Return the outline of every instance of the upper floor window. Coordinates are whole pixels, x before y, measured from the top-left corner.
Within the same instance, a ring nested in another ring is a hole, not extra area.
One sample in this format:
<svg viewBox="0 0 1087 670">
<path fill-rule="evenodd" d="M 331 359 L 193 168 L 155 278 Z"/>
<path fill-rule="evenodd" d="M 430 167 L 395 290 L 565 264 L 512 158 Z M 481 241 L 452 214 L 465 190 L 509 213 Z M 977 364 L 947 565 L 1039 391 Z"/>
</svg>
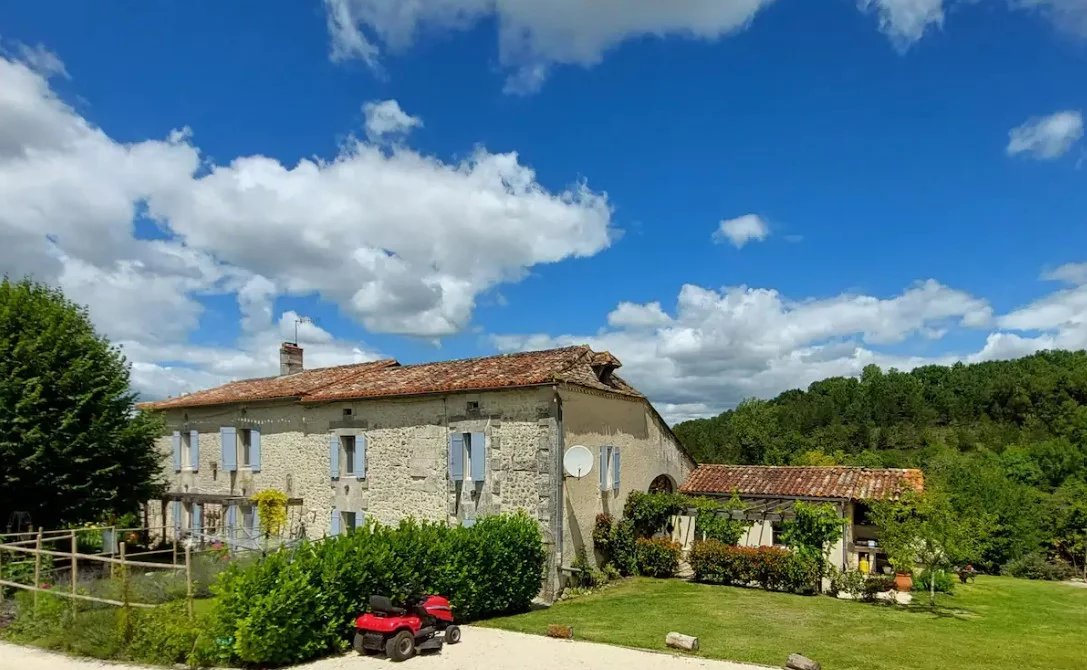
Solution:
<svg viewBox="0 0 1087 670">
<path fill-rule="evenodd" d="M 251 429 L 238 429 L 238 462 L 241 467 L 251 467 L 252 463 L 252 433 Z"/>
<path fill-rule="evenodd" d="M 344 454 L 345 473 L 352 474 L 356 473 L 356 439 L 354 435 L 342 435 L 341 440 L 342 447 Z M 352 524 L 347 527 L 354 527 Z"/>
</svg>

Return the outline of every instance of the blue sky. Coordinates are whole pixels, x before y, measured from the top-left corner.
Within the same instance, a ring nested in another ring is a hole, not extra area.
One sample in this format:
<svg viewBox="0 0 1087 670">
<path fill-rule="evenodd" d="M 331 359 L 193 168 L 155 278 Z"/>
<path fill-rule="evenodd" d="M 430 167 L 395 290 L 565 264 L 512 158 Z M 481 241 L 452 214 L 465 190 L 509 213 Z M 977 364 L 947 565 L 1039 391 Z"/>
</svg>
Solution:
<svg viewBox="0 0 1087 670">
<path fill-rule="evenodd" d="M 767 396 L 829 374 L 856 374 L 866 363 L 906 366 L 1016 356 L 1047 347 L 1087 347 L 1087 144 L 1081 138 L 1087 98 L 1087 7 L 1079 0 L 944 2 L 937 0 L 709 3 L 601 3 L 459 0 L 413 8 L 388 0 L 328 0 L 324 3 L 267 3 L 260 15 L 218 3 L 121 5 L 6 3 L 0 11 L 0 136 L 0 236 L 4 269 L 61 285 L 130 356 L 136 386 L 147 397 L 183 393 L 234 377 L 274 373 L 276 347 L 302 315 L 301 337 L 311 366 L 389 355 L 409 363 L 580 341 L 611 350 L 625 362 L 623 372 L 673 419 L 713 413 L 750 395 Z"/>
</svg>

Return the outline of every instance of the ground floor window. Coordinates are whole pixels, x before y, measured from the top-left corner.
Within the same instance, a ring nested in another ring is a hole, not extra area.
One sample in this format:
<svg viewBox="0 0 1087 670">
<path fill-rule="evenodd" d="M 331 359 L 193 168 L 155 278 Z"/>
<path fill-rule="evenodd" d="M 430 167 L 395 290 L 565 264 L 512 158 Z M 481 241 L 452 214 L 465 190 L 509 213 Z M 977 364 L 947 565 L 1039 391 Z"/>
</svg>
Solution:
<svg viewBox="0 0 1087 670">
<path fill-rule="evenodd" d="M 775 546 L 784 546 L 785 543 L 783 539 L 784 523 L 779 521 L 771 522 L 772 538 L 772 544 Z"/>
<path fill-rule="evenodd" d="M 340 515 L 341 517 L 341 524 L 342 532 L 347 533 L 356 527 L 357 519 L 357 513 L 353 511 L 341 511 Z"/>
</svg>

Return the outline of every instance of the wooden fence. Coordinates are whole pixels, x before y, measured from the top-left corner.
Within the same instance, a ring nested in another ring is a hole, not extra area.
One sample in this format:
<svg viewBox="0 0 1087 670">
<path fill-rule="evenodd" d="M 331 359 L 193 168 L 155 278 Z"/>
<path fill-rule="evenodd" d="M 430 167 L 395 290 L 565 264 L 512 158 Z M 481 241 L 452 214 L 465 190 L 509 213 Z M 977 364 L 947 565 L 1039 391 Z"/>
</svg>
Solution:
<svg viewBox="0 0 1087 670">
<path fill-rule="evenodd" d="M 119 537 L 118 532 L 146 531 L 156 529 L 118 529 L 114 527 L 99 528 L 71 529 L 60 531 L 46 531 L 40 528 L 34 533 L 16 533 L 0 534 L 0 605 L 4 600 L 4 586 L 33 592 L 33 603 L 37 608 L 40 592 L 71 599 L 74 614 L 78 601 L 87 601 L 121 607 L 154 608 L 158 604 L 134 602 L 129 599 L 129 573 L 131 568 L 159 570 L 184 571 L 186 584 L 186 604 L 188 615 L 193 616 L 192 549 L 187 544 L 180 549 L 178 541 L 171 542 L 173 548 L 127 554 L 125 541 L 118 542 L 116 556 L 112 552 L 96 554 L 78 552 L 78 532 L 83 531 L 108 531 L 112 532 L 110 546 Z M 104 563 L 109 565 L 111 576 L 119 569 L 121 583 L 121 600 L 101 598 L 78 592 L 79 563 Z M 68 589 L 42 587 L 42 560 L 44 556 L 60 559 L 70 564 L 70 585 Z M 33 585 L 24 584 L 2 578 L 6 552 L 10 552 L 13 559 L 18 555 L 34 557 L 19 562 L 25 564 L 34 563 Z M 132 556 L 145 556 L 172 552 L 172 561 L 167 563 L 132 560 Z M 43 543 L 66 543 L 71 550 L 63 551 L 43 548 Z M 30 539 L 2 541 L 11 536 L 18 537 L 33 535 Z M 183 549 L 183 557 L 178 555 Z"/>
</svg>

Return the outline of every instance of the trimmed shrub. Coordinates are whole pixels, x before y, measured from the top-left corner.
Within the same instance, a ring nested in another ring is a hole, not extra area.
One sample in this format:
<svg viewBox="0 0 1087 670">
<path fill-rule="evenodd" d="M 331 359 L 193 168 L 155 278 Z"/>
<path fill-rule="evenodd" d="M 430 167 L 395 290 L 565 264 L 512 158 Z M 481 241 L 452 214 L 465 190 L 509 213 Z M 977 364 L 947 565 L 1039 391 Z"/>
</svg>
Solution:
<svg viewBox="0 0 1087 670">
<path fill-rule="evenodd" d="M 396 528 L 373 523 L 342 536 L 273 553 L 255 565 L 228 568 L 213 589 L 219 598 L 208 630 L 218 646 L 206 651 L 220 664 L 282 665 L 304 661 L 346 648 L 354 616 L 363 610 L 371 594 L 387 595 L 395 602 L 422 593 L 439 593 L 449 597 L 459 621 L 525 610 L 540 588 L 545 557 L 537 522 L 524 513 L 486 517 L 470 528 L 404 520 Z"/>
<path fill-rule="evenodd" d="M 819 580 L 819 570 L 817 561 L 797 553 L 774 547 L 739 547 L 712 540 L 706 540 L 695 545 L 691 552 L 690 561 L 697 582 L 743 586 L 756 586 L 769 590 L 799 593 L 814 593 Z"/>
<path fill-rule="evenodd" d="M 935 575 L 935 591 L 948 594 L 954 593 L 954 580 L 951 573 L 945 570 L 941 570 L 933 571 L 929 569 L 924 569 L 913 581 L 912 591 L 929 593 L 931 590 L 933 575 Z"/>
<path fill-rule="evenodd" d="M 609 514 L 597 514 L 592 535 L 595 549 L 602 555 L 605 566 L 612 566 L 621 576 L 629 576 L 637 573 L 638 569 L 637 563 L 634 524 L 630 519 L 623 519 L 617 522 Z"/>
<path fill-rule="evenodd" d="M 681 553 L 681 547 L 679 543 L 666 538 L 638 538 L 636 544 L 637 569 L 643 575 L 661 578 L 673 577 L 677 569 Z"/>
<path fill-rule="evenodd" d="M 1057 581 L 1068 579 L 1075 576 L 1075 570 L 1068 564 L 1059 560 L 1048 561 L 1045 556 L 1040 553 L 1032 553 L 1005 564 L 1001 570 L 1002 574 L 1020 578 Z"/>
</svg>

